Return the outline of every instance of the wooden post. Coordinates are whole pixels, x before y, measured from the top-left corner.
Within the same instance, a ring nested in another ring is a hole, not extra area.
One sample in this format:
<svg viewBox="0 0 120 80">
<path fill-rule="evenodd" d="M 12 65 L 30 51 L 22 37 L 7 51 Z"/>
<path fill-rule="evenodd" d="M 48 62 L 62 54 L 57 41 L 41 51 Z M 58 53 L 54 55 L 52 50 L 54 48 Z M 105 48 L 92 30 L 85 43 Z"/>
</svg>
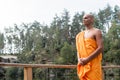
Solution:
<svg viewBox="0 0 120 80">
<path fill-rule="evenodd" d="M 24 80 L 32 80 L 32 67 L 24 67 Z"/>
</svg>

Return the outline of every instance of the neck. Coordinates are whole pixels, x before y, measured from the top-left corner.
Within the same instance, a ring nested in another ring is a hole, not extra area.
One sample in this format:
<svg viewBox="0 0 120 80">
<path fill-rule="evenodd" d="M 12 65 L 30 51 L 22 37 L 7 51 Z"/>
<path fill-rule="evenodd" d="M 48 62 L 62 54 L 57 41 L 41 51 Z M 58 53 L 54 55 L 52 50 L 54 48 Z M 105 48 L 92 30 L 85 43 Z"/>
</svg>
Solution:
<svg viewBox="0 0 120 80">
<path fill-rule="evenodd" d="M 86 26 L 86 30 L 89 30 L 93 28 L 93 26 Z"/>
</svg>

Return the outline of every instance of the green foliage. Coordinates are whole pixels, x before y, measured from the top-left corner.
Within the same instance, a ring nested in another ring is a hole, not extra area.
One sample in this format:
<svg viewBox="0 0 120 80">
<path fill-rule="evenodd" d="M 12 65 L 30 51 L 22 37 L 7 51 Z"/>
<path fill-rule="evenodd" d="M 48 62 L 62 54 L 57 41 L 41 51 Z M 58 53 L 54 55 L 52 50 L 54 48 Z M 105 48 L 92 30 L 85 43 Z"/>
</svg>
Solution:
<svg viewBox="0 0 120 80">
<path fill-rule="evenodd" d="M 61 56 L 60 59 L 61 60 L 63 64 L 71 64 L 75 61 L 73 61 L 75 56 L 74 55 L 72 48 L 67 42 L 65 42 L 63 48 L 61 48 L 60 55 Z"/>
<path fill-rule="evenodd" d="M 120 50 L 112 50 L 108 51 L 105 55 L 105 61 L 107 62 L 111 62 L 109 63 L 120 65 L 120 57 L 119 59 L 120 54 Z"/>
<path fill-rule="evenodd" d="M 5 45 L 4 40 L 4 34 L 0 33 L 0 54 L 3 53 L 3 49 Z"/>
<path fill-rule="evenodd" d="M 104 58 L 105 62 L 108 62 L 119 65 L 120 64 L 119 61 L 120 59 L 117 57 L 120 56 L 120 24 L 118 24 L 114 21 L 115 22 L 112 22 L 111 28 L 109 30 L 106 36 L 105 41 L 105 53 Z"/>
<path fill-rule="evenodd" d="M 82 25 L 82 18 L 85 13 L 83 11 L 80 15 L 80 13 L 76 13 L 73 17 L 73 18 L 70 31 L 71 35 L 71 39 L 72 41 L 70 42 L 74 41 L 74 43 L 75 43 L 74 39 L 75 41 L 75 37 L 80 31 L 84 30 L 85 27 Z"/>
<path fill-rule="evenodd" d="M 48 75 L 47 73 L 48 69 L 43 68 L 45 69 L 43 69 L 37 68 L 33 70 L 34 76 L 34 78 L 39 78 L 43 80 L 47 80 L 46 79 Z"/>
<path fill-rule="evenodd" d="M 23 70 L 25 69 L 21 68 L 18 68 L 18 73 L 17 71 L 18 77 L 23 78 L 24 77 L 24 73 Z"/>
<path fill-rule="evenodd" d="M 10 67 L 12 68 L 8 68 L 6 71 L 6 76 L 11 77 L 17 77 L 18 76 L 17 71 L 18 73 L 18 68 L 14 67 Z"/>
</svg>

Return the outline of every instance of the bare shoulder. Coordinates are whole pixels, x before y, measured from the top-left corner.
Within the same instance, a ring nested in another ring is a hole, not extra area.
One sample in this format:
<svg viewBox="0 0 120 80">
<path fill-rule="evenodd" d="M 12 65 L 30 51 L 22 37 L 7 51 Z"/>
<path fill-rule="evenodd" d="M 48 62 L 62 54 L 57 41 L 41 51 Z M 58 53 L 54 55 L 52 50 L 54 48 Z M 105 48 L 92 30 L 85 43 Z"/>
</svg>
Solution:
<svg viewBox="0 0 120 80">
<path fill-rule="evenodd" d="M 102 33 L 102 31 L 100 29 L 96 28 L 94 28 L 94 32 L 97 36 L 97 34 L 101 35 Z"/>
<path fill-rule="evenodd" d="M 100 29 L 96 28 L 94 30 L 95 39 L 97 40 L 101 40 L 102 38 L 102 31 Z"/>
</svg>

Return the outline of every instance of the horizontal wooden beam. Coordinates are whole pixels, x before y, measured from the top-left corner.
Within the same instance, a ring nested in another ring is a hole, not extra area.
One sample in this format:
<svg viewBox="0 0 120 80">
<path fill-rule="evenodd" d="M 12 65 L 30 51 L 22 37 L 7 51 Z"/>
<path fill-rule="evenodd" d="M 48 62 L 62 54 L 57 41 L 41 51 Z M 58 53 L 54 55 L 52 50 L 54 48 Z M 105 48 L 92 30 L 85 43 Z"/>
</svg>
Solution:
<svg viewBox="0 0 120 80">
<path fill-rule="evenodd" d="M 76 65 L 68 65 L 54 64 L 29 64 L 15 63 L 6 63 L 0 62 L 0 66 L 6 66 L 19 67 L 26 67 L 39 68 L 76 68 L 78 66 Z M 120 65 L 113 65 L 111 66 L 102 66 L 102 68 L 120 68 Z"/>
<path fill-rule="evenodd" d="M 29 64 L 15 63 L 0 63 L 0 66 L 6 66 L 19 67 L 27 67 L 40 68 L 76 68 L 76 65 L 68 65 L 54 64 Z"/>
</svg>

